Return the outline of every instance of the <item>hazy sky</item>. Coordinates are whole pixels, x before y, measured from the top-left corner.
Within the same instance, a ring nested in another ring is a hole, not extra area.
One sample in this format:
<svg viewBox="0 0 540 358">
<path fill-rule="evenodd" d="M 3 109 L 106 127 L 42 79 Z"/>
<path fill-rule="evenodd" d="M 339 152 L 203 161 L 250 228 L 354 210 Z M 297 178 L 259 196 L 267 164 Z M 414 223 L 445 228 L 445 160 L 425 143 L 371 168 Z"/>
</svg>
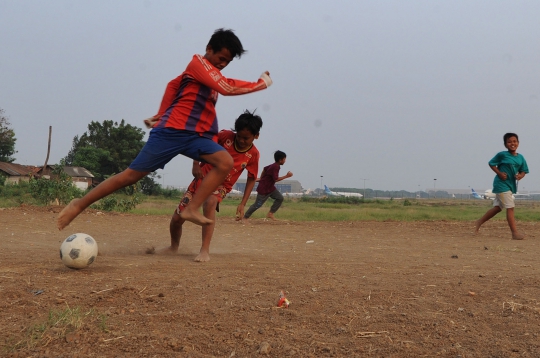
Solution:
<svg viewBox="0 0 540 358">
<path fill-rule="evenodd" d="M 494 175 L 486 163 L 499 151 L 504 150 L 502 135 L 509 131 L 520 134 L 520 151 L 527 159 L 531 173 L 520 183 L 519 190 L 539 190 L 540 170 L 540 1 L 430 1 L 360 1 L 252 1 L 154 1 L 150 0 L 84 1 L 56 1 L 0 0 L 0 106 L 9 118 L 16 133 L 16 164 L 41 165 L 45 162 L 49 126 L 53 127 L 50 163 L 56 163 L 70 151 L 73 136 L 84 134 L 90 121 L 123 120 L 142 128 L 142 120 L 157 112 L 167 82 L 182 73 L 194 53 L 202 54 L 215 28 L 233 28 L 249 53 L 234 61 L 222 72 L 226 77 L 254 81 L 267 69 L 275 84 L 267 90 L 244 96 L 218 98 L 217 109 L 220 128 L 232 128 L 235 119 L 244 109 L 256 109 L 265 122 L 256 144 L 261 153 L 261 167 L 273 163 L 273 152 L 279 148 L 289 155 L 281 173 L 291 170 L 305 188 L 320 188 L 321 178 L 330 187 L 364 187 L 382 190 L 420 190 L 433 188 L 435 178 L 437 188 L 490 188 Z M 191 179 L 191 161 L 179 156 L 157 173 L 165 174 L 162 185 L 186 186 Z"/>
</svg>

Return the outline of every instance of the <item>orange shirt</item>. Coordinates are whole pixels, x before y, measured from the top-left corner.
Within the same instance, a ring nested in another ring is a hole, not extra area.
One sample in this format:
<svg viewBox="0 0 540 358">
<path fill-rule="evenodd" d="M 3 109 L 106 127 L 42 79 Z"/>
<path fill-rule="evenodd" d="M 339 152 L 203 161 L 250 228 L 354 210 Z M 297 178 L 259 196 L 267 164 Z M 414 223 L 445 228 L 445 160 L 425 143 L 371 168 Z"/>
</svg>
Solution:
<svg viewBox="0 0 540 358">
<path fill-rule="evenodd" d="M 201 55 L 194 55 L 192 60 L 182 74 L 168 83 L 157 116 L 161 119 L 154 126 L 166 127 L 197 132 L 202 136 L 215 140 L 219 130 L 215 106 L 218 97 L 218 93 L 227 96 L 246 94 L 268 88 L 266 82 L 261 78 L 256 82 L 250 82 L 225 78 L 220 71 Z"/>
<path fill-rule="evenodd" d="M 233 167 L 222 184 L 229 193 L 245 168 L 248 172 L 248 178 L 257 178 L 259 158 L 260 156 L 258 149 L 253 144 L 251 148 L 244 152 L 237 151 L 234 144 L 235 136 L 236 135 L 233 131 L 227 130 L 221 130 L 218 135 L 218 143 L 223 146 L 232 157 L 234 162 Z M 207 163 L 201 163 L 202 174 L 205 175 L 211 170 L 213 166 Z"/>
</svg>

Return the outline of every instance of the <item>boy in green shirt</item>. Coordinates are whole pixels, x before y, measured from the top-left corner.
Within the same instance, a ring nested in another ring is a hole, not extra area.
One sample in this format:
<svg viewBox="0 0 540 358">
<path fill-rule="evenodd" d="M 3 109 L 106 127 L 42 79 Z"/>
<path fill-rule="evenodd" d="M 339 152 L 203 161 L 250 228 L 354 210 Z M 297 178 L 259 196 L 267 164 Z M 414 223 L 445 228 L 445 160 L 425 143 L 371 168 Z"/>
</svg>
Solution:
<svg viewBox="0 0 540 358">
<path fill-rule="evenodd" d="M 521 180 L 529 170 L 525 158 L 520 154 L 516 152 L 519 145 L 518 135 L 514 133 L 506 133 L 503 138 L 505 146 L 508 150 L 496 154 L 489 162 L 490 168 L 497 174 L 494 179 L 492 192 L 496 194 L 492 208 L 485 213 L 483 217 L 476 221 L 475 234 L 478 234 L 481 225 L 493 217 L 505 208 L 508 223 L 514 240 L 522 240 L 525 236 L 519 233 L 516 228 L 516 224 L 514 216 L 514 208 L 515 206 L 513 194 L 517 193 L 517 181 Z"/>
</svg>

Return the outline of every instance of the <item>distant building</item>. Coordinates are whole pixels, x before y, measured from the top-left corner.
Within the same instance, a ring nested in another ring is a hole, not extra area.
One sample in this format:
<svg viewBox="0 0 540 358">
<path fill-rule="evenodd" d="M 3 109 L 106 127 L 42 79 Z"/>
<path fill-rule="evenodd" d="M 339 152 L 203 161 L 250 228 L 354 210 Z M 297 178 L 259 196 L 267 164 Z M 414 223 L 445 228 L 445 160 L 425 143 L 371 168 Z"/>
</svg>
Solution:
<svg viewBox="0 0 540 358">
<path fill-rule="evenodd" d="M 71 177 L 74 185 L 81 190 L 85 190 L 92 186 L 94 177 L 92 173 L 83 167 L 73 167 L 65 166 L 63 169 L 66 174 Z M 41 175 L 46 178 L 50 178 L 50 173 L 52 173 L 52 166 L 48 165 L 45 171 L 42 166 L 37 173 Z"/>
<path fill-rule="evenodd" d="M 28 182 L 32 176 L 41 176 L 44 178 L 50 179 L 53 168 L 54 167 L 48 164 L 44 171 L 43 167 L 31 166 L 17 164 L 4 162 L 0 162 L 0 173 L 7 177 L 5 182 L 11 184 L 17 184 L 21 181 Z M 82 190 L 85 190 L 92 186 L 92 182 L 94 177 L 88 170 L 82 167 L 66 167 L 63 168 L 65 173 L 72 178 L 73 185 Z"/>
<path fill-rule="evenodd" d="M 29 182 L 30 178 L 37 173 L 39 167 L 16 164 L 14 163 L 0 162 L 0 173 L 6 177 L 5 184 L 17 184 L 22 181 Z"/>
<path fill-rule="evenodd" d="M 302 186 L 300 182 L 296 180 L 287 180 L 287 179 L 276 183 L 275 185 L 278 190 L 283 194 L 288 193 L 299 193 L 303 191 Z M 243 192 L 245 191 L 246 179 L 239 179 L 234 186 L 233 189 Z M 259 183 L 256 183 L 254 189 L 255 191 Z"/>
</svg>

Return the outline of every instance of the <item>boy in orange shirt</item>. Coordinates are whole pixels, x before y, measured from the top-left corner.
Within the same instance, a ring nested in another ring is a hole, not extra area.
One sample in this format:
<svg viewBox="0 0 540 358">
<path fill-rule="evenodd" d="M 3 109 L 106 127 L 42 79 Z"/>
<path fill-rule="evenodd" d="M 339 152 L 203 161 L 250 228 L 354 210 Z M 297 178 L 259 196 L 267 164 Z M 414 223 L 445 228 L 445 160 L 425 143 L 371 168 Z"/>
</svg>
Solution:
<svg viewBox="0 0 540 358">
<path fill-rule="evenodd" d="M 237 206 L 236 217 L 241 218 L 244 214 L 244 208 L 254 187 L 258 172 L 259 152 L 252 142 L 259 137 L 260 129 L 263 123 L 261 117 L 246 110 L 235 122 L 234 131 L 228 130 L 219 131 L 218 143 L 224 147 L 233 159 L 234 165 L 225 179 L 206 200 L 203 205 L 203 212 L 205 217 L 213 222 L 202 227 L 202 244 L 199 255 L 194 260 L 198 262 L 205 262 L 210 260 L 209 253 L 209 248 L 215 226 L 215 212 L 219 210 L 219 204 L 222 200 L 231 190 L 243 171 L 247 169 L 247 178 L 245 191 L 241 203 Z M 194 179 L 189 186 L 172 217 L 170 223 L 171 246 L 164 251 L 170 252 L 177 252 L 182 234 L 182 227 L 185 221 L 181 215 L 196 193 L 203 179 L 212 168 L 211 164 L 194 161 L 193 166 L 193 173 Z"/>
<path fill-rule="evenodd" d="M 227 95 L 241 95 L 265 89 L 270 86 L 272 82 L 267 71 L 263 73 L 257 82 L 250 82 L 225 78 L 220 72 L 236 57 L 240 58 L 245 51 L 241 43 L 232 30 L 218 29 L 213 34 L 207 46 L 205 56 L 195 55 L 181 75 L 169 82 L 157 115 L 145 121 L 145 125 L 152 126 L 149 138 L 142 150 L 128 168 L 104 181 L 80 199 L 74 199 L 62 210 L 57 219 L 57 228 L 62 230 L 85 209 L 93 203 L 121 188 L 134 184 L 151 172 L 163 167 L 179 153 L 194 160 L 203 161 L 213 166 L 205 177 L 191 203 L 181 214 L 182 218 L 199 225 L 212 224 L 211 220 L 205 217 L 199 212 L 199 208 L 212 192 L 225 178 L 233 166 L 233 159 L 222 147 L 217 144 L 218 124 L 215 110 L 218 94 Z"/>
</svg>

